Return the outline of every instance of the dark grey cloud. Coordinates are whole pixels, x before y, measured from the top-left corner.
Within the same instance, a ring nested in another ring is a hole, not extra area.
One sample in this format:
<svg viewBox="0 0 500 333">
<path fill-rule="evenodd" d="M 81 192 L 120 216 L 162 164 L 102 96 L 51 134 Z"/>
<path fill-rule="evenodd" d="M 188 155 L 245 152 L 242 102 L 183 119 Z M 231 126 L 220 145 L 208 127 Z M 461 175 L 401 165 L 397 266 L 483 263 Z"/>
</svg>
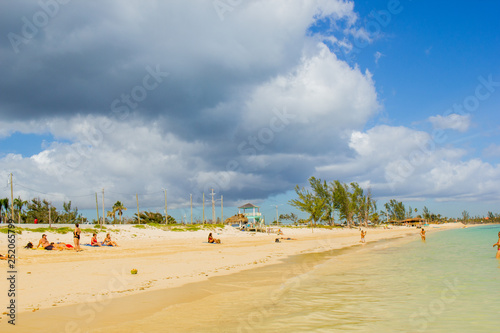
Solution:
<svg viewBox="0 0 500 333">
<path fill-rule="evenodd" d="M 363 73 L 341 61 L 320 42 L 321 38 L 307 34 L 308 27 L 323 16 L 331 16 L 333 20 L 354 17 L 351 3 L 327 0 L 303 1 L 261 1 L 243 2 L 221 19 L 210 0 L 132 2 L 113 0 L 97 2 L 47 0 L 43 3 L 60 4 L 45 24 L 40 24 L 30 37 L 23 35 L 23 25 L 28 20 L 32 25 L 44 10 L 38 2 L 1 2 L 0 7 L 0 117 L 15 130 L 31 134 L 30 126 L 53 135 L 58 141 L 36 156 L 19 158 L 17 168 L 25 170 L 24 183 L 30 183 L 29 175 L 37 175 L 33 185 L 63 194 L 105 187 L 114 193 L 155 192 L 166 186 L 179 198 L 215 187 L 230 200 L 261 198 L 285 192 L 314 173 L 319 165 L 331 163 L 333 158 L 349 153 L 348 134 L 354 129 L 360 129 L 379 107 L 370 73 Z M 7 158 L 1 161 L 6 170 L 17 163 Z M 12 44 L 12 32 L 25 39 L 19 44 Z M 90 199 L 85 205 L 94 205 Z"/>
</svg>

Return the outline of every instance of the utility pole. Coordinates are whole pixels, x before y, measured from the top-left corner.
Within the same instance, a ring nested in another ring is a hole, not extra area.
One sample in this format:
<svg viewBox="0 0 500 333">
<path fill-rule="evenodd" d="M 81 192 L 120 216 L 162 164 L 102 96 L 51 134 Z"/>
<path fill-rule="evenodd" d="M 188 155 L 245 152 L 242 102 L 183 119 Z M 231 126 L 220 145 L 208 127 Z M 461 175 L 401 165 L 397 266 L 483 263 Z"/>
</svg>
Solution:
<svg viewBox="0 0 500 333">
<path fill-rule="evenodd" d="M 221 195 L 221 221 L 222 225 L 224 223 L 223 216 L 223 195 Z"/>
<path fill-rule="evenodd" d="M 203 193 L 203 216 L 202 218 L 203 222 L 202 222 L 204 226 L 205 222 L 205 196 L 203 191 Z"/>
<path fill-rule="evenodd" d="M 136 192 L 137 211 L 138 221 L 139 224 L 141 224 L 140 216 L 139 211 L 139 206 L 138 195 Z"/>
<path fill-rule="evenodd" d="M 165 216 L 166 220 L 165 224 L 168 224 L 168 219 L 167 204 L 167 191 L 168 190 L 164 189 L 165 199 Z"/>
<path fill-rule="evenodd" d="M 97 221 L 99 225 L 100 223 L 100 219 L 98 205 L 98 201 L 97 192 L 95 192 L 96 205 Z"/>
<path fill-rule="evenodd" d="M 212 193 L 211 191 L 212 199 L 212 224 L 216 223 L 215 222 L 215 203 L 214 196 L 215 192 L 214 194 L 213 189 L 212 187 Z"/>
<path fill-rule="evenodd" d="M 193 207 L 192 202 L 193 204 L 192 199 L 192 194 L 190 194 L 190 203 L 191 219 L 191 224 L 193 224 Z"/>
<path fill-rule="evenodd" d="M 105 213 L 104 198 L 104 188 L 102 188 L 102 214 L 103 218 L 102 225 L 104 225 L 105 221 Z"/>
<path fill-rule="evenodd" d="M 11 219 L 14 220 L 14 213 L 13 196 L 13 175 L 14 174 L 10 173 L 10 177 L 11 193 Z"/>
<path fill-rule="evenodd" d="M 49 228 L 51 228 L 51 205 L 49 204 L 48 206 L 49 210 L 48 212 L 49 222 Z"/>
</svg>

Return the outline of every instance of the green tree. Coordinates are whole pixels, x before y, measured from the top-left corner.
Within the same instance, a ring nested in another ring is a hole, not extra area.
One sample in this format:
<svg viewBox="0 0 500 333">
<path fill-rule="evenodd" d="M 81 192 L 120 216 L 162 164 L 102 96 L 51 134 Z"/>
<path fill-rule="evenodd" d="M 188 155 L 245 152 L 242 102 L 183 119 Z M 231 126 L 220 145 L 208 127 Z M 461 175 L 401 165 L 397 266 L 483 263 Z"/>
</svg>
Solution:
<svg viewBox="0 0 500 333">
<path fill-rule="evenodd" d="M 118 214 L 120 218 L 120 224 L 124 223 L 123 222 L 122 215 L 123 215 L 123 211 L 128 209 L 119 201 L 117 201 L 113 206 L 113 211 L 118 212 Z"/>
<path fill-rule="evenodd" d="M 408 210 L 406 212 L 406 217 L 404 218 L 409 219 L 413 217 L 413 215 L 412 217 L 413 213 L 413 210 L 411 206 L 408 206 Z"/>
<path fill-rule="evenodd" d="M 422 215 L 424 216 L 422 216 L 425 220 L 429 221 L 431 218 L 431 214 L 429 210 L 425 205 L 422 210 Z"/>
<path fill-rule="evenodd" d="M 298 216 L 296 214 L 292 213 L 288 214 L 280 214 L 279 217 L 280 220 L 288 220 L 296 224 L 298 220 Z"/>
<path fill-rule="evenodd" d="M 465 209 L 462 213 L 462 222 L 466 223 L 469 222 L 470 219 L 470 215 Z"/>
<path fill-rule="evenodd" d="M 326 181 L 321 181 L 321 179 L 316 179 L 315 177 L 311 177 L 309 180 L 310 185 L 313 191 L 315 196 L 319 198 L 324 202 L 323 213 L 320 220 L 327 222 L 330 226 L 334 225 L 334 213 L 335 211 L 334 198 Z"/>
<path fill-rule="evenodd" d="M 162 224 L 164 220 L 164 218 L 162 214 L 157 212 L 143 211 L 144 212 L 140 212 L 140 217 L 141 223 L 149 223 Z M 135 213 L 134 216 L 134 223 L 138 223 L 137 213 Z"/>
<path fill-rule="evenodd" d="M 21 215 L 23 212 L 23 207 L 28 204 L 28 202 L 23 200 L 19 197 L 15 199 L 14 199 L 13 203 L 15 210 L 18 214 L 18 223 L 21 223 Z"/>
<path fill-rule="evenodd" d="M 50 223 L 48 222 L 58 223 L 60 218 L 60 217 L 55 207 L 52 206 L 50 202 L 45 199 L 42 200 L 38 198 L 33 198 L 30 203 L 29 201 L 27 207 L 28 208 L 27 215 L 28 221 L 32 221 L 37 218 L 39 223 Z M 49 219 L 49 208 L 50 210 L 50 222 Z"/>
<path fill-rule="evenodd" d="M 389 219 L 394 220 L 400 221 L 405 219 L 406 215 L 406 210 L 404 204 L 394 199 L 391 199 L 388 203 L 384 204 L 387 211 L 389 218 Z"/>
<path fill-rule="evenodd" d="M 360 217 L 363 219 L 365 227 L 369 226 L 368 225 L 368 220 L 370 219 L 370 215 L 376 212 L 376 202 L 372 197 L 371 191 L 369 190 L 368 190 L 366 195 L 362 194 L 359 198 L 359 207 Z M 377 215 L 377 220 L 378 218 L 378 213 Z"/>
<path fill-rule="evenodd" d="M 77 223 L 77 221 L 81 219 L 81 214 L 78 213 L 78 207 L 72 208 L 72 202 L 70 201 L 68 202 L 63 202 L 63 211 L 61 215 L 60 213 L 60 221 L 61 223 L 72 224 Z"/>
<path fill-rule="evenodd" d="M 2 198 L 4 199 L 0 199 L 0 214 L 4 222 L 7 222 L 8 218 L 7 217 L 10 206 L 9 203 L 9 199 L 7 198 Z"/>
<path fill-rule="evenodd" d="M 289 201 L 291 205 L 306 213 L 310 214 L 310 220 L 315 226 L 318 220 L 320 220 L 324 213 L 325 199 L 317 196 L 303 188 L 301 188 L 297 185 L 295 188 L 295 191 L 298 196 L 298 199 L 294 199 Z"/>
<path fill-rule="evenodd" d="M 338 180 L 336 180 L 331 183 L 330 189 L 333 197 L 335 207 L 339 213 L 340 219 L 344 219 L 350 227 L 349 210 L 349 206 L 350 198 L 349 189 L 347 185 L 342 183 Z"/>
<path fill-rule="evenodd" d="M 107 217 L 112 218 L 113 222 L 112 222 L 114 225 L 116 218 L 116 212 L 113 208 L 111 211 L 107 211 L 106 214 Z"/>
</svg>

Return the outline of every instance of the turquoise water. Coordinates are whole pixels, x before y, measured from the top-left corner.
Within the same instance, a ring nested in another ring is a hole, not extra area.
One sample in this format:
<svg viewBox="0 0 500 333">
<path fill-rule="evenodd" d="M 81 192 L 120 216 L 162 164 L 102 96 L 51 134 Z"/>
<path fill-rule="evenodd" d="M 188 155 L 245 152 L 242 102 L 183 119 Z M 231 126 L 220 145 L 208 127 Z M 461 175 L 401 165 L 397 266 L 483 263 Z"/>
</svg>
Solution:
<svg viewBox="0 0 500 333">
<path fill-rule="evenodd" d="M 300 278 L 295 285 L 281 295 L 270 316 L 247 320 L 246 331 L 270 332 L 274 331 L 309 332 L 361 331 L 366 332 L 488 332 L 497 328 L 500 323 L 500 261 L 495 258 L 496 249 L 491 248 L 496 241 L 500 227 L 498 225 L 445 231 L 433 233 L 433 229 L 428 229 L 427 242 L 417 240 L 406 244 L 404 239 L 396 247 L 386 243 L 334 257 Z"/>
<path fill-rule="evenodd" d="M 199 286 L 200 290 L 214 293 L 209 296 L 168 307 L 143 320 L 125 325 L 128 332 L 152 332 L 167 327 L 173 332 L 416 332 L 489 332 L 497 328 L 500 323 L 500 260 L 495 259 L 496 250 L 492 246 L 496 241 L 500 226 L 495 225 L 435 232 L 439 229 L 428 228 L 427 242 L 422 242 L 418 236 L 366 244 L 350 249 L 317 255 L 301 255 L 283 264 L 213 279 Z"/>
</svg>

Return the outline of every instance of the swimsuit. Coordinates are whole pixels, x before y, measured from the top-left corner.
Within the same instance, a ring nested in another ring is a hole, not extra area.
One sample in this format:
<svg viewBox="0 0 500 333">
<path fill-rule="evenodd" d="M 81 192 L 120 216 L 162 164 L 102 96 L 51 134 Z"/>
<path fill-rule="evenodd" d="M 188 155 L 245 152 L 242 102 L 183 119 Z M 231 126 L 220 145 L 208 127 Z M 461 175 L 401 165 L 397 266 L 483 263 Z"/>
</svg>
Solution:
<svg viewBox="0 0 500 333">
<path fill-rule="evenodd" d="M 77 233 L 77 231 L 74 231 L 74 238 L 79 239 L 80 239 L 80 235 L 81 234 Z"/>
</svg>

